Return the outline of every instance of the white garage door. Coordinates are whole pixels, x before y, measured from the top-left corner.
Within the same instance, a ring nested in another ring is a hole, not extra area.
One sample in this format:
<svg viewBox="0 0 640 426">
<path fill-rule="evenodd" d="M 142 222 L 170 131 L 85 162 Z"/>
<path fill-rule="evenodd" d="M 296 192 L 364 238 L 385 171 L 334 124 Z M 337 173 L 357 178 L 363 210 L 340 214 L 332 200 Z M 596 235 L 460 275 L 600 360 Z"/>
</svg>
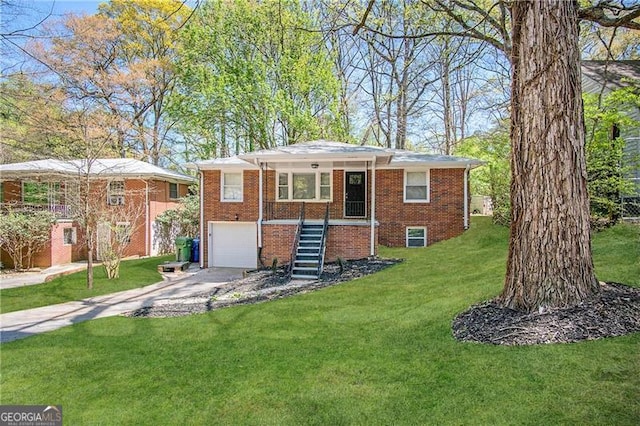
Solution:
<svg viewBox="0 0 640 426">
<path fill-rule="evenodd" d="M 209 223 L 209 266 L 218 267 L 230 267 L 253 268 L 257 268 L 257 227 L 256 223 L 250 222 L 219 222 L 215 223 Z"/>
</svg>

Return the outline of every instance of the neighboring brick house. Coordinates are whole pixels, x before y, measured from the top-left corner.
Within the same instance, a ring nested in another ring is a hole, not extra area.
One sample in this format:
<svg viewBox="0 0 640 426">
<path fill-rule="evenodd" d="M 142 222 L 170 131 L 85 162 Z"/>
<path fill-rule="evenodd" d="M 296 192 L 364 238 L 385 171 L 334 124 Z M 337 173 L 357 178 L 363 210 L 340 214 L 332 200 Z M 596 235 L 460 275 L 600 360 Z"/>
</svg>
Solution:
<svg viewBox="0 0 640 426">
<path fill-rule="evenodd" d="M 377 254 L 378 245 L 397 247 L 424 246 L 459 235 L 468 227 L 470 195 L 468 189 L 469 170 L 481 164 L 478 160 L 324 141 L 314 141 L 226 158 L 202 161 L 192 165 L 201 173 L 201 267 L 222 266 L 254 268 L 262 265 L 271 266 L 275 259 L 281 264 L 297 262 L 296 247 L 306 238 L 299 233 L 300 213 L 304 204 L 304 223 L 317 229 L 309 233 L 321 234 L 325 217 L 328 212 L 324 260 L 365 258 Z"/>
<path fill-rule="evenodd" d="M 70 201 L 83 175 L 87 176 L 85 163 L 81 160 L 66 161 L 50 159 L 0 165 L 0 199 L 3 215 L 10 208 L 15 211 L 48 210 L 56 215 L 58 221 L 52 226 L 50 242 L 34 259 L 34 266 L 45 267 L 86 259 L 86 248 L 82 244 L 83 239 L 82 230 L 74 220 Z M 105 211 L 116 212 L 126 206 L 137 206 L 139 224 L 131 224 L 123 221 L 121 226 L 133 229 L 125 252 L 126 256 L 147 256 L 157 254 L 153 244 L 155 218 L 165 210 L 175 208 L 180 198 L 188 194 L 188 187 L 195 182 L 193 178 L 134 159 L 99 159 L 90 165 L 88 174 L 98 200 L 103 199 Z M 5 267 L 13 267 L 12 261 L 6 253 L 2 252 L 2 262 Z"/>
</svg>

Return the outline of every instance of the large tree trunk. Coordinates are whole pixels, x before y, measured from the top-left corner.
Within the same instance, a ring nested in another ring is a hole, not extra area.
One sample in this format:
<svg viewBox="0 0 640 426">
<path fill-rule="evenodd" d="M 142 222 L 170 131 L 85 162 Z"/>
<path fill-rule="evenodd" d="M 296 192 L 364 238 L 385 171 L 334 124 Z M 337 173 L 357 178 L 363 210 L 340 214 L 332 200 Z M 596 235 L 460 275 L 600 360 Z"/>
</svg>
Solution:
<svg viewBox="0 0 640 426">
<path fill-rule="evenodd" d="M 511 208 L 511 234 L 505 286 L 499 300 L 504 306 L 528 312 L 575 305 L 599 292 L 599 285 L 594 273 L 591 251 L 589 221 L 589 204 L 587 191 L 584 146 L 584 130 L 579 63 L 578 32 L 578 6 L 576 1 L 554 0 L 512 2 L 512 20 L 513 24 L 511 128 L 512 159 Z"/>
</svg>

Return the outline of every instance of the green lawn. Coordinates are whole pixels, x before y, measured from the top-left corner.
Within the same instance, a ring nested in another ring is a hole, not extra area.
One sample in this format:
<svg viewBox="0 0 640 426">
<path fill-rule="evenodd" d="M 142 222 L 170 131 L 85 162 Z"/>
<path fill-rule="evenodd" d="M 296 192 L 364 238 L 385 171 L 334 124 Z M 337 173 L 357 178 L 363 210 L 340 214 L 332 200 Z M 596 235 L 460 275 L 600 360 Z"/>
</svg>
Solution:
<svg viewBox="0 0 640 426">
<path fill-rule="evenodd" d="M 405 262 L 371 276 L 315 292 L 255 305 L 234 307 L 196 316 L 168 319 L 150 319 L 117 317 L 88 321 L 50 333 L 2 345 L 1 404 L 62 404 L 65 424 L 221 424 L 290 425 L 467 424 L 471 425 L 506 424 L 529 425 L 566 424 L 637 425 L 640 418 L 640 334 L 575 344 L 528 347 L 504 347 L 455 342 L 449 329 L 454 316 L 474 303 L 496 295 L 502 287 L 507 245 L 507 230 L 493 226 L 486 219 L 474 219 L 472 229 L 463 236 L 427 248 L 382 250 L 382 255 L 407 258 Z M 639 228 L 620 227 L 597 235 L 594 244 L 599 278 L 640 286 Z"/>
<path fill-rule="evenodd" d="M 94 269 L 94 290 L 88 290 L 86 286 L 86 271 L 79 272 L 59 277 L 47 283 L 36 285 L 0 290 L 0 313 L 5 313 L 77 300 L 145 286 L 162 281 L 162 276 L 157 271 L 157 266 L 165 261 L 173 259 L 173 255 L 123 261 L 120 267 L 120 279 L 107 280 L 104 268 L 98 265 Z"/>
</svg>

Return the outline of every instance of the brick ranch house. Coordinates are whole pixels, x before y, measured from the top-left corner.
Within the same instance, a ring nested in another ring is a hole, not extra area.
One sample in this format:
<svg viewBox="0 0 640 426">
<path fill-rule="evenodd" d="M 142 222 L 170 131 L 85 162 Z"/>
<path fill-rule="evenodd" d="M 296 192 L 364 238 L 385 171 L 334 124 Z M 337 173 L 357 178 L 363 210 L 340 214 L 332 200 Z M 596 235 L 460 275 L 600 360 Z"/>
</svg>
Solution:
<svg viewBox="0 0 640 426">
<path fill-rule="evenodd" d="M 0 165 L 0 197 L 2 216 L 10 209 L 17 211 L 47 210 L 55 214 L 57 221 L 51 228 L 51 236 L 48 245 L 34 257 L 34 266 L 47 267 L 86 259 L 86 247 L 82 246 L 82 230 L 73 219 L 71 196 L 78 183 L 79 176 L 86 175 L 86 162 L 82 160 L 66 161 L 50 159 Z M 188 187 L 195 182 L 194 178 L 133 159 L 100 159 L 92 163 L 88 173 L 96 190 L 96 196 L 104 199 L 103 208 L 116 210 L 125 206 L 138 206 L 140 223 L 132 224 L 123 222 L 121 226 L 131 226 L 130 242 L 126 248 L 125 256 L 147 256 L 157 254 L 154 244 L 154 222 L 157 216 L 166 210 L 177 207 L 180 198 L 188 194 Z M 7 253 L 1 252 L 3 267 L 12 267 L 13 263 Z M 97 237 L 102 237 L 99 229 Z"/>
<path fill-rule="evenodd" d="M 260 265 L 271 266 L 276 258 L 278 264 L 293 264 L 293 276 L 318 275 L 325 261 L 359 259 L 375 255 L 379 244 L 394 247 L 421 247 L 462 234 L 469 224 L 469 200 L 468 179 L 470 170 L 482 162 L 471 159 L 325 141 L 315 141 L 239 155 L 235 157 L 207 160 L 190 165 L 199 171 L 201 190 L 201 266 L 256 268 Z"/>
</svg>

